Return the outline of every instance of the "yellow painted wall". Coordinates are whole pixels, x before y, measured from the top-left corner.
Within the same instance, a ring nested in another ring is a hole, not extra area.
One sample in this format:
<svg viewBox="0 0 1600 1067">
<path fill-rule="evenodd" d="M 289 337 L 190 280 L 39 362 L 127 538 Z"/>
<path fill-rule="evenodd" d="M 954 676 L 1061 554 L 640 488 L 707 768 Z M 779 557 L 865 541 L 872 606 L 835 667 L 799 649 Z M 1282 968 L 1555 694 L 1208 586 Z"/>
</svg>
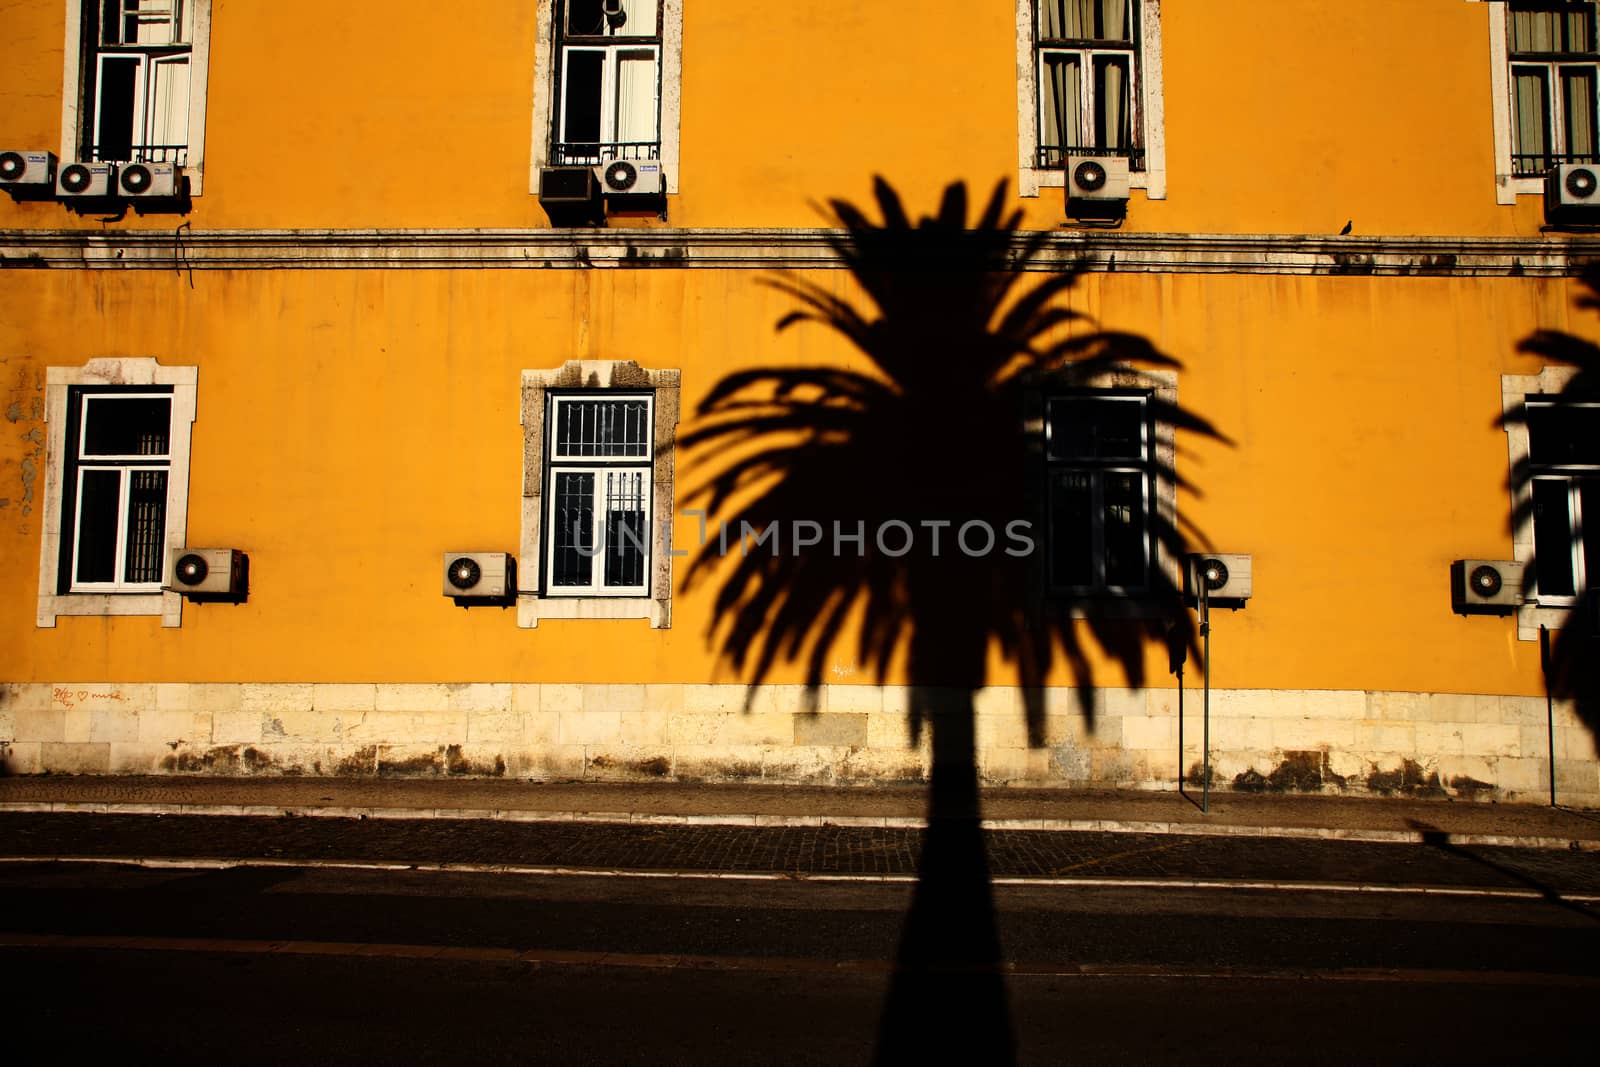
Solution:
<svg viewBox="0 0 1600 1067">
<path fill-rule="evenodd" d="M 349 681 L 721 681 L 704 641 L 710 598 L 677 596 L 672 630 L 652 632 L 644 622 L 547 621 L 523 631 L 510 610 L 459 610 L 439 593 L 440 553 L 457 549 L 517 549 L 520 496 L 519 372 L 577 358 L 628 359 L 682 370 L 686 414 L 724 372 L 758 363 L 862 361 L 819 329 L 773 332 L 789 303 L 748 271 L 197 271 L 193 279 L 157 271 L 9 271 L 0 290 L 0 374 L 13 412 L 0 445 L 0 639 L 6 679 Z M 1179 503 L 1221 550 L 1255 554 L 1256 594 L 1247 611 L 1218 617 L 1214 684 L 1224 687 L 1538 693 L 1537 645 L 1516 640 L 1512 620 L 1451 615 L 1446 574 L 1452 558 L 1509 556 L 1506 437 L 1495 427 L 1501 373 L 1537 370 L 1513 345 L 1537 326 L 1595 331 L 1569 313 L 1570 284 L 1521 280 L 1092 275 L 1073 301 L 1108 326 L 1143 332 L 1186 364 L 1179 397 L 1235 440 L 1231 448 L 1180 437 L 1179 471 L 1204 491 Z M 29 401 L 46 365 L 79 365 L 92 356 L 148 356 L 200 366 L 188 519 L 190 544 L 242 546 L 252 555 L 252 595 L 245 606 L 186 606 L 179 630 L 150 619 L 61 618 L 54 629 L 34 628 L 43 476 L 24 514 L 20 464 L 35 449 Z M 823 272 L 816 279 L 847 293 L 843 272 Z M 843 677 L 868 680 L 841 652 Z M 693 520 L 680 520 L 679 543 L 693 538 Z"/>
<path fill-rule="evenodd" d="M 1164 0 L 1163 9 L 1168 199 L 1152 203 L 1136 192 L 1126 230 L 1333 234 L 1350 218 L 1357 234 L 1537 234 L 1537 196 L 1510 207 L 1495 204 L 1487 5 L 1454 0 Z M 189 219 L 194 228 L 405 227 L 538 227 L 546 221 L 528 184 L 537 35 L 532 0 L 368 0 L 332 5 L 314 0 L 214 0 L 204 191 Z M 817 226 L 814 202 L 865 195 L 872 174 L 884 173 L 914 201 L 927 201 L 953 179 L 983 190 L 1016 175 L 1018 153 L 1014 8 L 1007 0 L 927 0 L 910 6 L 838 0 L 763 5 L 725 0 L 685 0 L 680 195 L 672 197 L 669 225 L 694 227 Z M 0 146 L 60 150 L 63 0 L 7 5 L 0 66 Z M 52 203 L 16 205 L 0 198 L 0 228 L 170 227 L 178 220 L 155 214 L 105 224 Z M 1019 201 L 1032 227 L 1050 228 L 1063 221 L 1059 189 Z"/>
</svg>

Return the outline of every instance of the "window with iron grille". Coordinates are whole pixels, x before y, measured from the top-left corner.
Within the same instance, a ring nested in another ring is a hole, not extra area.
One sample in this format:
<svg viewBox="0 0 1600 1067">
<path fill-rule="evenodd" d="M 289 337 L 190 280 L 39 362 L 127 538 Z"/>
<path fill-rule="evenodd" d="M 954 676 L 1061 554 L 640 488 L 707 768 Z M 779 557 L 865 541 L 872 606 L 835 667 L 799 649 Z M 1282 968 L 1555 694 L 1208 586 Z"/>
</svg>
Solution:
<svg viewBox="0 0 1600 1067">
<path fill-rule="evenodd" d="M 81 101 L 76 158 L 84 160 L 189 163 L 191 94 L 197 14 L 203 8 L 209 22 L 209 0 L 83 0 L 79 28 Z"/>
<path fill-rule="evenodd" d="M 1154 444 L 1148 393 L 1096 393 L 1063 394 L 1045 399 L 1045 431 L 1048 583 L 1053 593 L 1131 595 L 1148 591 L 1154 555 L 1152 536 L 1155 509 Z"/>
<path fill-rule="evenodd" d="M 545 594 L 648 596 L 650 579 L 654 402 L 652 393 L 587 392 L 548 395 L 546 467 Z"/>
<path fill-rule="evenodd" d="M 160 591 L 167 536 L 168 483 L 172 466 L 172 390 L 155 387 L 134 387 L 115 390 L 72 387 L 68 394 L 67 446 L 62 481 L 64 490 L 58 592 L 144 593 Z"/>
<path fill-rule="evenodd" d="M 1600 162 L 1596 120 L 1600 89 L 1600 47 L 1596 35 L 1596 4 L 1592 2 L 1545 2 L 1513 2 L 1507 14 L 1507 54 L 1510 66 L 1512 175 L 1540 176 L 1553 166 L 1565 162 Z"/>
<path fill-rule="evenodd" d="M 1570 604 L 1600 572 L 1600 402 L 1576 402 L 1548 396 L 1528 396 L 1526 407 L 1533 514 L 1534 554 L 1538 602 L 1542 605 Z"/>
<path fill-rule="evenodd" d="M 551 159 L 553 165 L 596 165 L 618 159 L 653 160 L 661 158 L 661 82 L 663 39 L 662 0 L 557 0 L 554 16 L 556 64 Z"/>
<path fill-rule="evenodd" d="M 1038 114 L 1037 167 L 1061 168 L 1067 156 L 1077 154 L 1109 154 L 1129 157 L 1131 170 L 1145 169 L 1140 109 L 1140 0 L 1034 0 L 1034 43 Z"/>
</svg>

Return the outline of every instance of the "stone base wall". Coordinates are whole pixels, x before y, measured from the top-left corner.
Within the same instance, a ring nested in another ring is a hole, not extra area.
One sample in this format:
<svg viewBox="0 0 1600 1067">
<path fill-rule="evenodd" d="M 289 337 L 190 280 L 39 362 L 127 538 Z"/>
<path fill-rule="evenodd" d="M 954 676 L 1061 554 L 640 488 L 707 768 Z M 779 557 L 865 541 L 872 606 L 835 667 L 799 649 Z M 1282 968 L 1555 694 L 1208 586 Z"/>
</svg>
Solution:
<svg viewBox="0 0 1600 1067">
<path fill-rule="evenodd" d="M 911 746 L 905 686 L 825 686 L 813 714 L 800 686 L 765 686 L 753 694 L 743 685 L 411 684 L 122 684 L 63 682 L 0 685 L 0 769 L 5 773 L 478 776 L 560 779 L 862 784 L 925 780 L 930 765 L 927 738 Z M 1213 788 L 1324 792 L 1372 792 L 1538 802 L 1548 800 L 1549 748 L 1545 701 L 1539 697 L 1347 691 L 1214 690 L 1210 699 Z M 1095 728 L 1091 734 L 1075 690 L 1048 690 L 1042 747 L 1029 747 L 1020 689 L 990 686 L 977 699 L 978 760 L 984 782 L 995 785 L 1174 788 L 1180 771 L 1195 785 L 1200 781 L 1201 692 L 1184 692 L 1184 748 L 1180 759 L 1177 690 L 1098 689 Z M 1561 802 L 1600 806 L 1600 765 L 1594 739 L 1566 704 L 1555 707 L 1555 761 Z"/>
</svg>

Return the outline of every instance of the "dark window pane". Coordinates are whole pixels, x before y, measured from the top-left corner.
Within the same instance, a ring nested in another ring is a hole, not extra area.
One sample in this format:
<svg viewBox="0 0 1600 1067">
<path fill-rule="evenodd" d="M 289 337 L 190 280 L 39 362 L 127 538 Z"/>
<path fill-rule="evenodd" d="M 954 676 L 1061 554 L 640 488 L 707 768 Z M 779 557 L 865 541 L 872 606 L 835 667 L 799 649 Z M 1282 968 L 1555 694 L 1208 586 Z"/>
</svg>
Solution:
<svg viewBox="0 0 1600 1067">
<path fill-rule="evenodd" d="M 561 141 L 568 144 L 596 144 L 600 142 L 601 118 L 601 101 L 604 55 L 597 51 L 574 51 L 566 52 L 564 90 L 565 94 Z"/>
<path fill-rule="evenodd" d="M 607 472 L 604 585 L 612 587 L 636 587 L 643 584 L 647 544 L 644 483 L 645 471 Z"/>
<path fill-rule="evenodd" d="M 1054 397 L 1048 401 L 1050 456 L 1056 459 L 1144 459 L 1144 442 L 1145 406 L 1141 399 L 1112 399 L 1096 397 Z"/>
<path fill-rule="evenodd" d="M 1057 587 L 1091 587 L 1097 583 L 1094 557 L 1092 476 L 1089 472 L 1062 470 L 1051 473 L 1048 502 L 1050 526 L 1049 561 L 1051 584 Z"/>
<path fill-rule="evenodd" d="M 1529 403 L 1527 407 L 1527 420 L 1530 442 L 1530 461 L 1538 465 L 1579 465 L 1600 464 L 1600 407 L 1572 405 Z"/>
<path fill-rule="evenodd" d="M 168 473 L 164 470 L 129 471 L 130 482 L 129 505 L 124 581 L 130 583 L 152 583 L 161 581 L 165 540 L 165 515 Z"/>
<path fill-rule="evenodd" d="M 1581 482 L 1579 489 L 1580 497 L 1581 537 L 1585 584 L 1591 590 L 1600 589 L 1596 582 L 1600 577 L 1600 479 Z"/>
<path fill-rule="evenodd" d="M 586 586 L 591 585 L 594 549 L 593 511 L 594 501 L 594 475 L 590 473 L 557 472 L 555 476 L 553 550 L 551 582 L 553 586 Z"/>
<path fill-rule="evenodd" d="M 1535 479 L 1533 484 L 1534 532 L 1538 591 L 1542 596 L 1569 596 L 1575 593 L 1573 530 L 1571 520 L 1569 483 L 1564 479 Z"/>
<path fill-rule="evenodd" d="M 602 5 L 602 0 L 566 0 L 567 18 L 567 33 L 571 35 L 599 35 L 605 33 L 605 23 Z"/>
<path fill-rule="evenodd" d="M 76 532 L 77 542 L 77 561 L 75 580 L 79 582 L 111 582 L 115 580 L 115 561 L 119 522 L 121 472 L 114 470 L 91 470 L 82 472 Z"/>
<path fill-rule="evenodd" d="M 97 157 L 102 160 L 130 160 L 134 137 L 135 99 L 139 65 L 138 58 L 106 58 L 100 65 L 98 93 Z"/>
<path fill-rule="evenodd" d="M 650 439 L 647 400 L 639 398 L 626 400 L 562 400 L 557 404 L 556 453 L 564 457 L 643 458 L 648 455 Z"/>
<path fill-rule="evenodd" d="M 1106 583 L 1111 586 L 1126 587 L 1142 587 L 1147 579 L 1144 482 L 1141 475 L 1122 472 L 1107 472 L 1103 477 L 1104 532 Z"/>
<path fill-rule="evenodd" d="M 121 43 L 120 31 L 121 27 L 120 9 L 122 5 L 122 0 L 102 0 L 102 15 L 101 20 L 102 34 L 101 38 L 102 43 L 109 44 Z"/>
<path fill-rule="evenodd" d="M 1095 148 L 1118 149 L 1130 146 L 1130 115 L 1129 102 L 1130 84 L 1127 59 L 1099 57 L 1094 60 Z"/>
<path fill-rule="evenodd" d="M 86 399 L 83 456 L 160 456 L 168 453 L 171 399 L 163 397 L 145 397 L 121 398 L 110 396 L 91 396 Z"/>
</svg>

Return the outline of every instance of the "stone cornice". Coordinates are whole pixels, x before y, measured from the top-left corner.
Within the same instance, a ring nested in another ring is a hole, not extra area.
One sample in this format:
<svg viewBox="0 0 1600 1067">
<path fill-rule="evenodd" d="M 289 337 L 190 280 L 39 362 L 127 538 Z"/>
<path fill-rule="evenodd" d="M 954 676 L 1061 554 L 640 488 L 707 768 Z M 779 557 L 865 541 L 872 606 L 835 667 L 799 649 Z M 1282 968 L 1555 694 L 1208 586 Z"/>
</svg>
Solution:
<svg viewBox="0 0 1600 1067">
<path fill-rule="evenodd" d="M 827 240 L 839 231 L 811 229 L 326 230 L 18 230 L 0 231 L 0 268 L 197 270 L 302 269 L 716 268 L 789 269 L 838 267 L 839 263 Z M 1551 277 L 1569 276 L 1600 259 L 1600 236 L 1492 237 L 1345 237 L 1314 235 L 1226 235 L 1063 231 L 1051 235 L 1030 269 L 1056 270 L 1077 261 L 1092 271 L 1179 273 Z M 1015 248 L 1033 234 L 1016 236 Z"/>
</svg>

